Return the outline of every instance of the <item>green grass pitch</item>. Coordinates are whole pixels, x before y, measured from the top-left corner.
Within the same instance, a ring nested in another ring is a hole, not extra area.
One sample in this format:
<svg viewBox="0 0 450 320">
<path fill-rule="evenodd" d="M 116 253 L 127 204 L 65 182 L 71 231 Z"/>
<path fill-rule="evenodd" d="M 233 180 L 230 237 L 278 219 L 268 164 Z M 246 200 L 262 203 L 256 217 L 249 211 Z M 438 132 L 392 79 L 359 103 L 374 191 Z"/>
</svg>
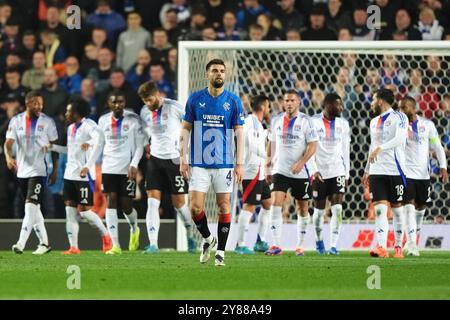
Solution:
<svg viewBox="0 0 450 320">
<path fill-rule="evenodd" d="M 15 255 L 11 252 L 1 251 L 0 256 L 0 299 L 219 299 L 223 300 L 234 299 L 450 299 L 450 252 L 444 251 L 422 252 L 421 256 L 416 258 L 410 257 L 400 260 L 391 258 L 383 260 L 369 257 L 367 252 L 342 252 L 339 257 L 327 256 L 318 256 L 313 252 L 306 252 L 305 257 L 296 257 L 293 252 L 286 252 L 277 257 L 268 257 L 261 254 L 242 256 L 230 252 L 226 252 L 226 267 L 215 267 L 213 258 L 205 265 L 199 264 L 199 254 L 168 252 L 162 252 L 156 255 L 145 255 L 140 252 L 125 252 L 119 256 L 106 256 L 100 252 L 85 251 L 79 256 L 61 256 L 59 251 L 43 256 L 33 256 L 29 250 L 22 255 Z M 366 272 L 369 265 L 378 265 L 381 273 L 381 289 L 368 290 L 366 281 L 371 275 Z M 67 268 L 71 265 L 77 265 L 80 269 L 81 289 L 69 290 L 66 285 L 68 277 Z"/>
</svg>

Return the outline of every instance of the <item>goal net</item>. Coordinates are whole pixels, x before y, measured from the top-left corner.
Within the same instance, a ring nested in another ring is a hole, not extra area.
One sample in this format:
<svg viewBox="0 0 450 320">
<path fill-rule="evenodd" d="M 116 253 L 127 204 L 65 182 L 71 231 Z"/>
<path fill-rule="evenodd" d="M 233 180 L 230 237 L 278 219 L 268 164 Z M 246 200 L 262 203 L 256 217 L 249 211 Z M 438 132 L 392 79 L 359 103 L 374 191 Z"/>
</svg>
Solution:
<svg viewBox="0 0 450 320">
<path fill-rule="evenodd" d="M 180 42 L 179 49 L 178 89 L 180 102 L 184 104 L 191 93 L 206 86 L 205 67 L 208 61 L 214 58 L 224 59 L 227 67 L 227 88 L 241 97 L 245 111 L 249 111 L 249 101 L 252 96 L 262 94 L 268 96 L 271 102 L 271 110 L 272 116 L 282 111 L 282 94 L 287 89 L 296 89 L 301 98 L 300 111 L 310 115 L 320 113 L 323 99 L 328 92 L 336 92 L 343 98 L 344 108 L 343 116 L 348 120 L 351 128 L 351 159 L 350 182 L 343 205 L 343 222 L 370 222 L 374 217 L 367 190 L 362 186 L 361 180 L 368 155 L 370 139 L 369 134 L 370 104 L 373 91 L 382 86 L 392 89 L 396 94 L 397 100 L 408 94 L 416 99 L 419 114 L 433 121 L 439 133 L 448 157 L 450 153 L 450 64 L 450 42 L 407 42 L 400 42 Z M 450 223 L 450 184 L 444 185 L 438 181 L 439 167 L 436 160 L 432 155 L 430 163 L 432 178 L 431 204 L 426 212 L 425 223 Z M 217 212 L 214 193 L 208 192 L 205 209 L 211 222 L 217 221 Z M 288 198 L 283 209 L 285 221 L 296 220 L 296 211 L 293 202 Z M 239 195 L 235 204 L 239 213 Z"/>
</svg>

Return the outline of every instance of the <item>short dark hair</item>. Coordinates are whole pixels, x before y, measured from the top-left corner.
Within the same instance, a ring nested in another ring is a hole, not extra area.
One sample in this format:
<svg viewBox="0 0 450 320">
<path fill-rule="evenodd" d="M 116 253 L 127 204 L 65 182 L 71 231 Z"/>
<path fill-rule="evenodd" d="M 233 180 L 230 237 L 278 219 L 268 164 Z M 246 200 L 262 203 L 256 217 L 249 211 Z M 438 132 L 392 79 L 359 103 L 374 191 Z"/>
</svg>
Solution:
<svg viewBox="0 0 450 320">
<path fill-rule="evenodd" d="M 323 103 L 324 106 L 330 104 L 331 104 L 338 100 L 341 100 L 341 98 L 337 93 L 331 92 L 333 93 L 328 93 L 325 97 Z"/>
<path fill-rule="evenodd" d="M 251 24 L 248 29 L 250 31 L 252 29 L 257 29 L 261 31 L 264 31 L 264 29 L 260 24 L 256 23 L 252 24 Z"/>
<path fill-rule="evenodd" d="M 43 99 L 43 96 L 41 92 L 37 90 L 33 90 L 29 92 L 28 92 L 25 97 L 25 102 L 27 102 L 31 100 L 36 97 L 42 97 Z"/>
<path fill-rule="evenodd" d="M 125 93 L 121 90 L 115 89 L 108 93 L 107 99 L 108 99 L 109 101 L 110 97 L 115 96 L 120 96 L 125 97 Z"/>
<path fill-rule="evenodd" d="M 251 105 L 252 111 L 257 112 L 261 111 L 262 110 L 262 106 L 265 101 L 269 100 L 269 98 L 267 96 L 263 95 L 257 95 L 251 98 Z"/>
<path fill-rule="evenodd" d="M 384 101 L 390 105 L 393 105 L 395 101 L 395 99 L 394 92 L 384 87 L 379 89 L 374 93 L 376 94 L 378 99 L 380 99 Z"/>
<path fill-rule="evenodd" d="M 32 36 L 36 37 L 36 35 L 32 30 L 28 29 L 29 30 L 24 31 L 22 35 L 22 38 L 26 36 Z"/>
<path fill-rule="evenodd" d="M 158 27 L 154 29 L 153 32 L 153 33 L 158 32 L 164 32 L 167 36 L 168 34 L 167 30 L 162 27 Z"/>
<path fill-rule="evenodd" d="M 409 95 L 407 95 L 403 97 L 402 100 L 405 100 L 411 102 L 415 104 L 417 103 L 415 99 L 411 96 Z"/>
<path fill-rule="evenodd" d="M 297 90 L 293 89 L 289 89 L 285 91 L 284 94 L 285 95 L 289 94 L 293 94 L 298 95 L 298 94 Z"/>
<path fill-rule="evenodd" d="M 139 87 L 138 92 L 139 97 L 143 100 L 149 98 L 147 97 L 152 96 L 154 95 L 159 91 L 156 85 L 153 81 L 149 81 L 147 82 L 146 82 Z"/>
<path fill-rule="evenodd" d="M 115 73 L 120 73 L 125 74 L 124 70 L 122 68 L 118 67 L 113 67 L 111 70 L 110 74 Z"/>
<path fill-rule="evenodd" d="M 221 65 L 225 67 L 226 69 L 225 62 L 221 59 L 216 59 L 218 58 L 214 59 L 213 59 L 208 62 L 206 66 L 206 71 L 210 71 L 209 70 L 212 65 Z"/>
<path fill-rule="evenodd" d="M 18 67 L 8 67 L 7 69 L 6 67 L 5 74 L 8 73 L 19 73 L 17 74 L 21 75 L 21 73 Z"/>
<path fill-rule="evenodd" d="M 68 100 L 68 105 L 70 104 L 72 107 L 72 112 L 76 113 L 82 118 L 84 118 L 90 115 L 91 109 L 89 103 L 83 99 L 80 95 L 74 95 Z"/>
<path fill-rule="evenodd" d="M 175 8 L 171 8 L 166 11 L 166 15 L 171 12 L 175 12 L 173 13 L 178 14 L 177 10 Z"/>
</svg>

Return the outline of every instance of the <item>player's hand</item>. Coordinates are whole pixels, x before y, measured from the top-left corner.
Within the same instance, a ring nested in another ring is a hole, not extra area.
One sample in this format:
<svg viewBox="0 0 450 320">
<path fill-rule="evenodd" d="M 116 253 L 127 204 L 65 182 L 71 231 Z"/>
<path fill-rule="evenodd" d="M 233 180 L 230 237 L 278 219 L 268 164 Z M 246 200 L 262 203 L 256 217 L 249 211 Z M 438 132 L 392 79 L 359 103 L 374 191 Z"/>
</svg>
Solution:
<svg viewBox="0 0 450 320">
<path fill-rule="evenodd" d="M 55 169 L 50 175 L 48 181 L 48 185 L 51 186 L 55 184 L 56 182 L 57 175 L 57 171 Z"/>
<path fill-rule="evenodd" d="M 305 165 L 303 161 L 299 161 L 295 163 L 291 168 L 291 170 L 293 174 L 297 174 L 301 172 L 304 166 Z"/>
<path fill-rule="evenodd" d="M 271 175 L 267 175 L 266 174 L 265 179 L 268 185 L 269 183 L 269 186 L 272 182 L 272 175 L 270 174 Z"/>
<path fill-rule="evenodd" d="M 320 172 L 318 170 L 314 175 L 314 180 L 318 179 L 320 182 L 324 182 L 323 178 Z"/>
<path fill-rule="evenodd" d="M 17 164 L 15 159 L 13 158 L 7 158 L 6 160 L 8 169 L 13 171 L 17 171 Z"/>
<path fill-rule="evenodd" d="M 82 168 L 82 170 L 80 172 L 80 177 L 85 178 L 87 175 L 89 171 L 89 169 L 85 167 L 86 168 Z"/>
<path fill-rule="evenodd" d="M 236 179 L 236 183 L 239 184 L 242 182 L 243 174 L 243 166 L 240 164 L 236 164 L 236 166 L 234 168 L 234 174 Z"/>
<path fill-rule="evenodd" d="M 369 177 L 368 173 L 365 172 L 362 178 L 362 182 L 364 187 L 367 188 L 369 187 Z"/>
<path fill-rule="evenodd" d="M 81 145 L 81 149 L 84 151 L 87 151 L 89 149 L 90 145 L 88 143 L 84 143 Z"/>
<path fill-rule="evenodd" d="M 52 144 L 49 144 L 42 147 L 42 151 L 45 155 L 46 154 L 50 151 L 52 150 Z"/>
<path fill-rule="evenodd" d="M 151 155 L 151 149 L 149 144 L 148 144 L 144 146 L 144 150 L 146 159 L 150 159 Z"/>
<path fill-rule="evenodd" d="M 377 157 L 381 151 L 381 149 L 382 148 L 378 147 L 374 149 L 371 153 L 369 157 L 369 161 L 371 164 L 375 162 L 377 158 Z"/>
<path fill-rule="evenodd" d="M 129 180 L 131 180 L 136 181 L 136 180 L 138 169 L 132 166 L 130 166 L 128 170 L 128 174 L 127 176 Z"/>
<path fill-rule="evenodd" d="M 449 177 L 448 172 L 446 169 L 442 168 L 440 170 L 440 176 L 441 180 L 443 183 L 447 183 L 449 181 Z"/>
<path fill-rule="evenodd" d="M 189 180 L 189 164 L 181 162 L 180 163 L 180 172 L 184 179 L 187 181 Z"/>
</svg>

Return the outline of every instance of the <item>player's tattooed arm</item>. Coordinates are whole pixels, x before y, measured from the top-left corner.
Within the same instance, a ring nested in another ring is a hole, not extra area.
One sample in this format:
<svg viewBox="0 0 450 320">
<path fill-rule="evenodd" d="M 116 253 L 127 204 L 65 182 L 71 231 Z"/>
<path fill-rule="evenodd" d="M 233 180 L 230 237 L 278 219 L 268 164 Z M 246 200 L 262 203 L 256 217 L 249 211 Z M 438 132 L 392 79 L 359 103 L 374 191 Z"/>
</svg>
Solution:
<svg viewBox="0 0 450 320">
<path fill-rule="evenodd" d="M 180 172 L 184 178 L 185 180 L 189 180 L 189 164 L 187 159 L 188 151 L 188 144 L 190 133 L 192 129 L 192 124 L 186 121 L 182 121 L 182 127 L 180 136 L 179 140 L 180 152 Z"/>
</svg>

